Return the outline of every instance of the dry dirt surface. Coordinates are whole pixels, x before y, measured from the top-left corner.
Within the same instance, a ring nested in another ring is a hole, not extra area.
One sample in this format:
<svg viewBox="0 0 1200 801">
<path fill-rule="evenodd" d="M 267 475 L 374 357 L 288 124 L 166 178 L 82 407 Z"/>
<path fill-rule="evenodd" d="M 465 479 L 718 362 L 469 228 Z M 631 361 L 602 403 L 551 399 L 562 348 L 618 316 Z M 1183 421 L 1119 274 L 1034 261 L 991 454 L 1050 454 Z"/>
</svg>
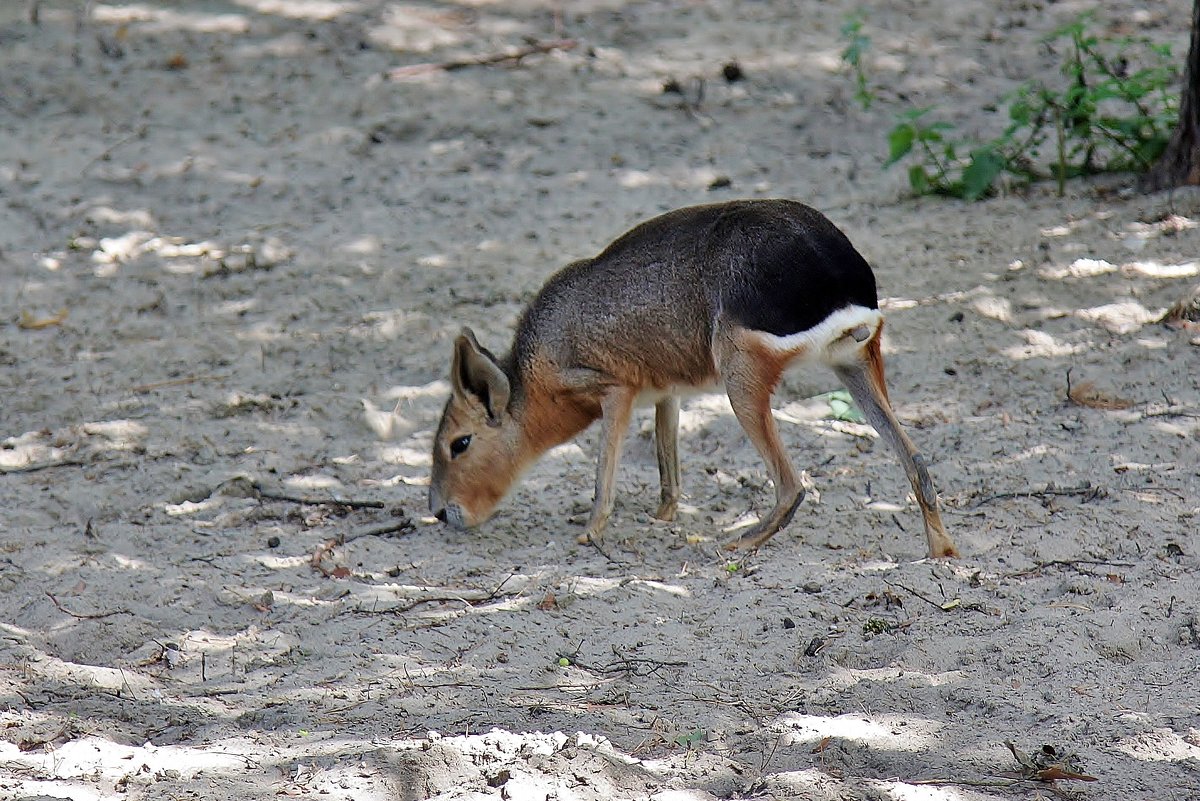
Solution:
<svg viewBox="0 0 1200 801">
<path fill-rule="evenodd" d="M 839 52 L 851 2 L 221 0 L 66 3 L 5 0 L 0 6 L 0 791 L 2 799 L 508 799 L 701 801 L 716 798 L 935 801 L 1065 797 L 1109 801 L 1190 801 L 1200 790 L 1200 336 L 1154 322 L 1200 275 L 1200 197 L 1195 190 L 1143 196 L 1113 180 L 1033 187 L 975 204 L 908 196 L 903 168 L 884 170 L 887 129 L 904 108 L 933 103 L 964 131 L 986 137 L 1005 124 L 1000 99 L 1027 77 L 1057 78 L 1057 57 L 1042 37 L 1089 8 L 1103 36 L 1143 35 L 1185 51 L 1189 2 L 935 0 L 873 4 L 864 15 L 876 102 L 863 111 Z M 575 543 L 590 501 L 596 432 L 550 452 L 482 531 L 456 533 L 426 517 L 430 440 L 446 395 L 451 340 L 464 324 L 501 352 L 524 301 L 562 263 L 592 254 L 632 223 L 669 208 L 730 197 L 797 197 L 829 214 L 875 266 L 889 325 L 885 347 L 897 412 L 930 461 L 961 560 L 925 561 L 919 515 L 901 470 L 867 427 L 831 419 L 833 376 L 819 370 L 790 377 L 775 401 L 784 439 L 812 486 L 792 526 L 752 556 L 720 549 L 774 500 L 763 466 L 719 395 L 687 400 L 682 417 L 685 506 L 674 524 L 652 520 L 658 485 L 649 415 L 636 416 L 605 553 Z"/>
</svg>

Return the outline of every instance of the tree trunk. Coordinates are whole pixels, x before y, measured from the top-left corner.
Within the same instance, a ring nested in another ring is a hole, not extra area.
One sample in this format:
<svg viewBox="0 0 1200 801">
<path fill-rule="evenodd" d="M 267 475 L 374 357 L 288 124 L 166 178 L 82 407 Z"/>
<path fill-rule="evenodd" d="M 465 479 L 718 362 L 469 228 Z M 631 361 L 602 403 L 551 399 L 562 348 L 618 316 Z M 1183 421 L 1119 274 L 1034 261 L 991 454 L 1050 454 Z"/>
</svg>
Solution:
<svg viewBox="0 0 1200 801">
<path fill-rule="evenodd" d="M 1155 191 L 1187 184 L 1195 185 L 1200 184 L 1200 0 L 1195 0 L 1193 8 L 1190 46 L 1185 69 L 1179 120 L 1165 151 L 1159 159 L 1142 178 L 1141 185 L 1145 191 Z"/>
</svg>

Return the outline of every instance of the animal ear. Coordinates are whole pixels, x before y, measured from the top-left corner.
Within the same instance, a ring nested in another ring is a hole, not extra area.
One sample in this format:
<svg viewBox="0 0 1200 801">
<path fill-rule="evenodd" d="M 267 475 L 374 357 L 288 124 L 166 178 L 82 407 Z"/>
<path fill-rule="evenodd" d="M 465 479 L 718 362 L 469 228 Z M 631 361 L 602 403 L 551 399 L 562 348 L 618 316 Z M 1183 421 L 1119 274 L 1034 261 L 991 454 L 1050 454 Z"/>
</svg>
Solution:
<svg viewBox="0 0 1200 801">
<path fill-rule="evenodd" d="M 491 353 L 479 345 L 472 331 L 465 327 L 461 334 L 456 338 L 451 373 L 452 390 L 456 397 L 464 399 L 473 399 L 486 409 L 490 425 L 499 425 L 501 414 L 506 410 L 510 394 L 510 381 Z"/>
</svg>

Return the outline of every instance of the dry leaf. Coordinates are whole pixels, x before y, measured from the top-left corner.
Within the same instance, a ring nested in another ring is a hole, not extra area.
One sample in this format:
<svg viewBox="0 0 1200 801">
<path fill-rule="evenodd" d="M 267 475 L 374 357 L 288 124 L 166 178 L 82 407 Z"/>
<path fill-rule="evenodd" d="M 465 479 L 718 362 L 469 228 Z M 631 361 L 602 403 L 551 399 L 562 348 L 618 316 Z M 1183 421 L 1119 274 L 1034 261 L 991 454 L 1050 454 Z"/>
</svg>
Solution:
<svg viewBox="0 0 1200 801">
<path fill-rule="evenodd" d="M 1096 388 L 1094 382 L 1085 381 L 1071 387 L 1067 394 L 1071 401 L 1079 405 L 1095 409 L 1108 410 L 1128 409 L 1133 405 L 1132 401 L 1107 394 Z"/>
<path fill-rule="evenodd" d="M 1158 321 L 1173 329 L 1193 330 L 1200 327 L 1200 287 L 1198 287 L 1189 294 L 1172 305 Z"/>
<path fill-rule="evenodd" d="M 310 561 L 311 566 L 323 572 L 325 571 L 321 563 L 325 557 L 331 553 L 337 544 L 336 540 L 330 539 L 319 545 L 314 551 Z"/>
<path fill-rule="evenodd" d="M 68 315 L 68 309 L 64 307 L 54 314 L 46 317 L 37 317 L 26 310 L 22 310 L 19 317 L 18 325 L 21 329 L 28 330 L 39 330 L 59 325 L 65 321 Z"/>
<path fill-rule="evenodd" d="M 268 612 L 272 608 L 274 601 L 273 591 L 267 590 L 257 599 L 251 600 L 251 606 L 256 610 L 260 612 Z"/>
<path fill-rule="evenodd" d="M 1086 774 L 1078 773 L 1067 770 L 1058 765 L 1052 765 L 1034 773 L 1032 778 L 1040 781 L 1049 782 L 1066 779 L 1092 782 L 1098 780 L 1097 778 Z"/>
<path fill-rule="evenodd" d="M 826 736 L 812 749 L 811 753 L 815 754 L 824 752 L 830 745 L 832 738 L 831 736 Z"/>
<path fill-rule="evenodd" d="M 1004 741 L 1021 768 L 1022 778 L 1050 783 L 1060 780 L 1098 781 L 1095 777 L 1082 773 L 1077 756 L 1048 744 L 1044 745 L 1031 755 L 1020 750 L 1010 741 Z"/>
</svg>

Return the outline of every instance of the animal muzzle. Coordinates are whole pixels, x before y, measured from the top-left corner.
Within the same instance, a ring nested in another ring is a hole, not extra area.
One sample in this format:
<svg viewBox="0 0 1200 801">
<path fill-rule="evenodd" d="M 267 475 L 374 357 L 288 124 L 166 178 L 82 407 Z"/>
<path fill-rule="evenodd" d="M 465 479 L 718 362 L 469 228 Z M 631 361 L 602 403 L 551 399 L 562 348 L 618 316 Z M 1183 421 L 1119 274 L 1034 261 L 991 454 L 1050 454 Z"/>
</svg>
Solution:
<svg viewBox="0 0 1200 801">
<path fill-rule="evenodd" d="M 456 529 L 461 530 L 468 528 L 462 508 L 458 505 L 453 503 L 446 504 L 437 489 L 431 488 L 429 499 L 429 507 L 432 514 L 440 521 Z"/>
<path fill-rule="evenodd" d="M 439 520 L 457 530 L 466 530 L 471 527 L 467 523 L 462 509 L 458 506 L 454 504 L 449 504 L 434 514 Z"/>
</svg>

